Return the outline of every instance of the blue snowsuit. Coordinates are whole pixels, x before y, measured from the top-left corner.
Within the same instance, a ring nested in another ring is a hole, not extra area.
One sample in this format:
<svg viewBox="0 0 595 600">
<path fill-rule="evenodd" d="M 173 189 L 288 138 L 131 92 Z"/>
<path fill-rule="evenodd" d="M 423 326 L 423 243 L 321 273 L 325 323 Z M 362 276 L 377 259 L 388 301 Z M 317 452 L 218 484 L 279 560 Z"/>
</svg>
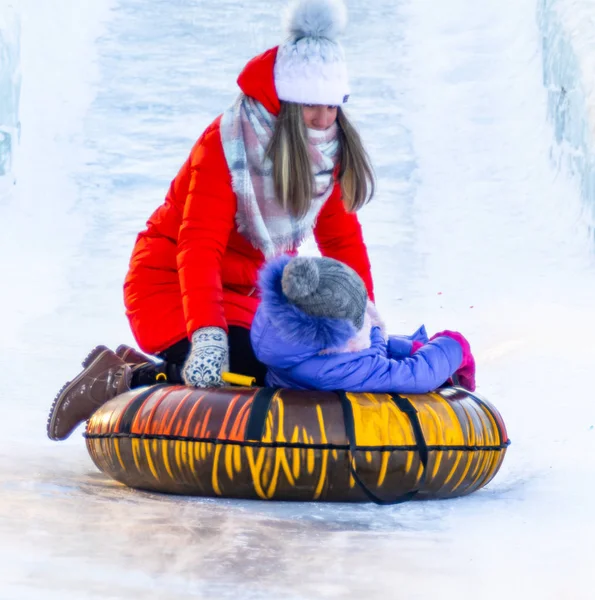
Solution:
<svg viewBox="0 0 595 600">
<path fill-rule="evenodd" d="M 358 392 L 399 393 L 425 393 L 435 389 L 445 382 L 460 366 L 463 356 L 462 348 L 453 338 L 441 337 L 429 342 L 423 325 L 411 336 L 390 336 L 388 342 L 384 340 L 379 328 L 373 328 L 371 334 L 371 348 L 356 352 L 325 353 L 321 351 L 343 346 L 357 332 L 349 320 L 309 316 L 289 302 L 282 291 L 281 282 L 283 269 L 292 257 L 282 256 L 268 262 L 261 272 L 259 282 L 262 301 L 256 313 L 251 330 L 251 340 L 256 357 L 268 367 L 266 384 L 270 386 L 300 389 L 339 390 Z M 425 344 L 410 357 L 413 341 L 420 341 Z"/>
</svg>

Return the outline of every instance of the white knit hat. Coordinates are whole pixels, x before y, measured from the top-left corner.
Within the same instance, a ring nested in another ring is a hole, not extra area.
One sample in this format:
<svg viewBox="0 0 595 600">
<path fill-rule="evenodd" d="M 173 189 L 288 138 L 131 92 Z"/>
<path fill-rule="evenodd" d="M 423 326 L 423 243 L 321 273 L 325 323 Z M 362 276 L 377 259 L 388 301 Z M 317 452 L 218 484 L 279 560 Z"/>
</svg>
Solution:
<svg viewBox="0 0 595 600">
<path fill-rule="evenodd" d="M 350 91 L 344 52 L 336 37 L 345 29 L 347 21 L 347 12 L 342 0 L 295 0 L 287 12 L 286 25 L 289 35 L 289 40 L 279 47 L 274 69 L 274 80 L 278 97 L 282 101 L 304 104 L 331 105 L 336 106 L 347 102 Z"/>
</svg>

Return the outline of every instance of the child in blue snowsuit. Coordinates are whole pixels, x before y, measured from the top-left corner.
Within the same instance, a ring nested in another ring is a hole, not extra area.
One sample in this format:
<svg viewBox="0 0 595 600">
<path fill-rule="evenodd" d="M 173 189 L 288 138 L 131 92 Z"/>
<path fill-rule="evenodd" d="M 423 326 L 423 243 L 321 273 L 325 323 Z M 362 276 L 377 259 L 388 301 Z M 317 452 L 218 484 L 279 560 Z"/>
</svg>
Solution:
<svg viewBox="0 0 595 600">
<path fill-rule="evenodd" d="M 435 389 L 456 375 L 461 385 L 472 391 L 475 387 L 474 374 L 475 366 L 467 340 L 457 332 L 445 331 L 429 339 L 423 326 L 411 336 L 390 336 L 385 339 L 362 280 L 351 268 L 331 258 L 293 257 L 285 255 L 269 261 L 262 269 L 259 280 L 261 299 L 251 330 L 251 340 L 256 356 L 268 369 L 266 381 L 268 386 L 299 389 L 340 390 L 357 392 L 398 393 L 425 393 Z"/>
</svg>

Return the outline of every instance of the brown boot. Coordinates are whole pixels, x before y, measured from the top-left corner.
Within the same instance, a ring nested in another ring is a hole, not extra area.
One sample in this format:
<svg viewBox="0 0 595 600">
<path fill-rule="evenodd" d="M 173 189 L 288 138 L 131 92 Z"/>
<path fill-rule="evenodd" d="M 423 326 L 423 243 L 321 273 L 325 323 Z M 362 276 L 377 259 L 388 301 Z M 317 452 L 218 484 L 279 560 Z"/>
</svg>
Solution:
<svg viewBox="0 0 595 600">
<path fill-rule="evenodd" d="M 116 348 L 115 353 L 130 366 L 134 377 L 136 373 L 136 379 L 133 379 L 138 386 L 149 385 L 159 382 L 164 382 L 168 380 L 167 368 L 162 361 L 157 362 L 152 358 L 129 346 L 122 344 Z M 138 377 L 139 371 L 145 374 Z"/>
<path fill-rule="evenodd" d="M 131 368 L 119 357 L 115 353 L 104 346 L 100 346 L 93 350 L 84 362 L 86 367 L 78 376 L 64 386 L 57 395 L 50 412 L 47 428 L 48 437 L 53 440 L 65 440 L 79 424 L 85 421 L 103 404 L 117 395 L 130 390 Z"/>
<path fill-rule="evenodd" d="M 131 366 L 155 362 L 150 357 L 125 344 L 121 344 L 115 349 L 115 354 L 128 364 Z M 93 349 L 89 354 L 82 362 L 82 366 L 85 367 L 89 366 L 101 352 L 107 349 L 106 346 L 100 345 Z"/>
<path fill-rule="evenodd" d="M 123 360 L 128 364 L 132 366 L 154 362 L 151 358 L 144 354 L 131 347 L 124 344 L 121 344 L 116 348 L 115 353 Z"/>
</svg>

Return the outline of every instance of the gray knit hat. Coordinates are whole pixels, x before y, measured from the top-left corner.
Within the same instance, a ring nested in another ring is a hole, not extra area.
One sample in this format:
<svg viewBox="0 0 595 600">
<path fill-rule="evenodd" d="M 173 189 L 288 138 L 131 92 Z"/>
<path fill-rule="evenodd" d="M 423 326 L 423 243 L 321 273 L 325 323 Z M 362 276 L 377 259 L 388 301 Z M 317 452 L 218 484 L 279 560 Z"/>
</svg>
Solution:
<svg viewBox="0 0 595 600">
<path fill-rule="evenodd" d="M 334 259 L 313 257 L 296 257 L 289 261 L 283 270 L 282 281 L 282 290 L 288 301 L 310 316 L 350 320 L 358 331 L 363 327 L 368 295 L 364 283 L 358 274 L 348 266 Z"/>
</svg>

